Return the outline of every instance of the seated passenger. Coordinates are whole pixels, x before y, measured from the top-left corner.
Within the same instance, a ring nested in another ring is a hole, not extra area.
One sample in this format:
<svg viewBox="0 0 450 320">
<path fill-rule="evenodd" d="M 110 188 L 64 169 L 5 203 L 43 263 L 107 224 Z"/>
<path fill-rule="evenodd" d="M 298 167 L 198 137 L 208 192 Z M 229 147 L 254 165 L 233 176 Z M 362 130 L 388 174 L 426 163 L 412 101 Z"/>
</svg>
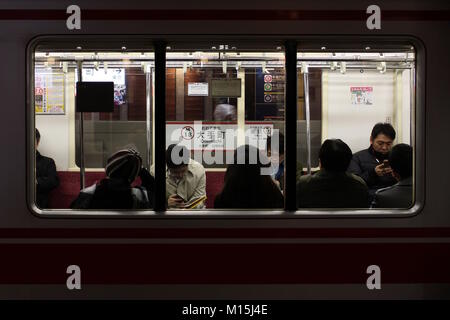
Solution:
<svg viewBox="0 0 450 320">
<path fill-rule="evenodd" d="M 36 199 L 36 203 L 39 208 L 48 208 L 49 195 L 51 191 L 59 186 L 59 179 L 57 174 L 56 167 L 55 163 L 53 159 L 48 157 L 42 156 L 39 151 L 36 150 Z M 40 141 L 40 132 L 36 128 L 35 135 L 36 149 L 39 145 Z"/>
<path fill-rule="evenodd" d="M 118 151 L 108 158 L 105 170 L 107 178 L 101 180 L 99 184 L 95 184 L 80 191 L 79 195 L 72 203 L 70 207 L 73 209 L 140 209 L 151 208 L 153 197 L 152 193 L 154 186 L 154 179 L 146 169 L 142 167 L 142 160 L 139 154 L 132 148 Z M 138 176 L 141 178 L 141 186 L 137 187 L 130 186 Z"/>
<path fill-rule="evenodd" d="M 386 188 L 380 189 L 375 193 L 375 197 L 372 206 L 379 208 L 409 208 L 412 204 L 412 195 L 413 197 L 412 182 L 413 163 L 412 154 L 412 147 L 406 144 L 399 144 L 394 146 L 389 156 L 389 162 L 392 169 L 392 175 L 397 179 L 398 183 L 392 186 Z"/>
<path fill-rule="evenodd" d="M 272 177 L 279 188 L 283 191 L 284 189 L 284 159 L 285 155 L 284 148 L 284 135 L 280 132 L 278 136 L 279 141 L 278 146 L 278 152 L 272 148 L 272 141 L 274 136 L 268 136 L 266 144 L 267 152 L 267 156 L 270 157 L 272 166 L 278 169 L 272 175 Z M 296 171 L 296 177 L 297 183 L 302 175 L 302 166 L 300 162 L 297 162 Z"/>
<path fill-rule="evenodd" d="M 297 187 L 297 204 L 299 208 L 361 208 L 368 207 L 368 189 L 363 179 L 346 171 L 352 158 L 352 154 L 351 150 L 346 143 L 339 139 L 329 139 L 324 141 L 319 151 L 319 162 L 320 170 L 313 175 L 306 175 L 301 177 Z"/>
<path fill-rule="evenodd" d="M 214 203 L 214 208 L 240 208 L 244 209 L 267 208 L 283 208 L 284 204 L 284 199 L 280 190 L 276 185 L 270 175 L 269 170 L 266 175 L 262 170 L 264 166 L 261 160 L 261 155 L 259 150 L 252 146 L 246 145 L 238 148 L 235 152 L 234 159 L 234 163 L 229 165 L 225 174 L 223 190 L 216 196 Z"/>
<path fill-rule="evenodd" d="M 216 106 L 214 112 L 214 120 L 217 121 L 236 121 L 237 117 L 236 111 L 236 107 L 227 103 L 221 103 Z"/>
<path fill-rule="evenodd" d="M 166 151 L 166 164 L 167 168 L 166 173 L 166 196 L 168 208 L 183 208 L 188 204 L 200 199 L 200 202 L 196 204 L 195 208 L 203 208 L 206 197 L 206 175 L 204 167 L 198 162 L 190 158 L 189 152 L 187 148 L 181 145 L 171 144 Z M 154 174 L 154 166 L 152 166 L 151 173 Z"/>
<path fill-rule="evenodd" d="M 348 172 L 358 175 L 365 181 L 369 189 L 369 205 L 372 200 L 373 196 L 377 189 L 383 188 L 395 184 L 396 180 L 392 177 L 391 173 L 392 171 L 387 161 L 389 153 L 396 135 L 395 129 L 388 123 L 377 123 L 372 130 L 370 138 L 370 144 L 369 148 L 358 152 L 354 154 L 348 169 Z"/>
</svg>

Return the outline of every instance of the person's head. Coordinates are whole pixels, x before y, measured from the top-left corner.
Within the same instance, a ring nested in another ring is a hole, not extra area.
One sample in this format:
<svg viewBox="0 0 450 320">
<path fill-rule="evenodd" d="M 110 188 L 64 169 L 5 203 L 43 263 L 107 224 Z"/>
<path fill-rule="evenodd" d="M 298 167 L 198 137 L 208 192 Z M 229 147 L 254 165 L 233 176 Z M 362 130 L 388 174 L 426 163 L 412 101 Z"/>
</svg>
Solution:
<svg viewBox="0 0 450 320">
<path fill-rule="evenodd" d="M 190 161 L 190 155 L 188 149 L 184 146 L 179 145 L 175 144 L 171 144 L 166 151 L 166 164 L 168 168 L 170 176 L 175 179 L 182 179 L 186 173 L 188 169 L 189 159 Z"/>
<path fill-rule="evenodd" d="M 135 180 L 139 173 L 142 165 L 142 160 L 139 154 L 136 150 L 129 148 L 131 149 L 123 149 L 118 151 L 113 154 L 107 159 L 107 163 L 105 168 L 106 174 L 109 178 L 124 181 L 131 183 Z"/>
<path fill-rule="evenodd" d="M 278 142 L 279 140 L 278 147 L 278 154 L 281 156 L 285 155 L 284 154 L 284 135 L 280 132 L 278 135 Z M 267 142 L 266 146 L 267 150 L 267 155 L 270 157 L 272 154 L 272 140 L 273 140 L 275 136 L 273 135 L 267 137 Z M 274 149 L 273 151 L 275 151 Z"/>
<path fill-rule="evenodd" d="M 412 155 L 413 157 L 412 147 L 406 144 L 398 144 L 393 147 L 389 155 L 389 163 L 393 171 L 394 176 L 399 180 L 405 179 L 411 177 L 413 172 L 413 162 Z"/>
<path fill-rule="evenodd" d="M 346 143 L 339 139 L 326 139 L 323 143 L 319 151 L 319 159 L 321 168 L 333 172 L 345 172 L 349 165 L 352 158 L 352 151 Z"/>
<path fill-rule="evenodd" d="M 245 144 L 247 145 L 242 145 L 237 148 L 234 153 L 234 165 L 249 166 L 254 166 L 259 169 L 265 166 L 269 166 L 269 160 L 265 156 L 258 148 L 251 145 Z"/>
<path fill-rule="evenodd" d="M 269 166 L 269 162 L 264 153 L 260 153 L 259 149 L 250 145 L 242 145 L 236 149 L 234 156 L 234 163 L 229 165 L 225 174 L 224 181 L 224 186 L 221 192 L 221 197 L 230 207 L 237 208 L 265 208 L 278 207 L 276 200 L 280 192 L 269 175 L 262 172 L 262 169 Z"/>
<path fill-rule="evenodd" d="M 236 108 L 236 107 L 227 103 L 220 103 L 215 107 L 214 114 L 214 120 L 219 121 L 234 121 L 237 119 Z"/>
<path fill-rule="evenodd" d="M 392 147 L 393 141 L 395 140 L 396 134 L 395 130 L 390 123 L 377 123 L 373 128 L 371 133 L 370 142 L 372 147 L 374 151 L 385 155 L 388 154 Z"/>
<path fill-rule="evenodd" d="M 40 136 L 41 138 L 39 130 L 36 128 L 35 131 L 35 137 L 36 147 L 38 146 L 40 141 Z"/>
</svg>

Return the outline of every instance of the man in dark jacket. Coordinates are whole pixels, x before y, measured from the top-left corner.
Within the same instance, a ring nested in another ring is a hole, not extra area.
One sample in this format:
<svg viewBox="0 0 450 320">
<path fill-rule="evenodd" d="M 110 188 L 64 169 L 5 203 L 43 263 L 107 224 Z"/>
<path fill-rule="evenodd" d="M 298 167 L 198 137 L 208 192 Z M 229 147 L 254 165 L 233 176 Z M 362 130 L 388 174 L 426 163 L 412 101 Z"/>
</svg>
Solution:
<svg viewBox="0 0 450 320">
<path fill-rule="evenodd" d="M 398 183 L 392 186 L 386 188 L 380 189 L 375 193 L 375 197 L 372 206 L 379 208 L 409 208 L 412 204 L 413 195 L 412 182 L 413 163 L 412 154 L 412 147 L 406 144 L 399 144 L 394 146 L 389 156 L 389 162 L 393 171 L 393 175 L 398 181 Z"/>
<path fill-rule="evenodd" d="M 348 169 L 348 172 L 358 175 L 365 181 L 369 189 L 369 193 L 372 199 L 377 189 L 378 189 L 390 186 L 397 182 L 392 175 L 392 170 L 389 164 L 388 157 L 391 148 L 396 135 L 394 128 L 388 123 L 377 123 L 372 130 L 370 138 L 370 147 L 354 154 Z"/>
<path fill-rule="evenodd" d="M 142 167 L 142 158 L 135 149 L 130 147 L 118 151 L 112 154 L 107 160 L 105 171 L 107 177 L 99 182 L 81 190 L 79 195 L 71 204 L 71 209 L 147 209 L 152 207 L 154 184 L 154 179 L 146 169 Z M 138 175 L 141 179 L 141 185 L 134 187 L 132 185 Z"/>
<path fill-rule="evenodd" d="M 54 160 L 48 157 L 42 156 L 36 149 L 36 203 L 39 208 L 43 209 L 48 207 L 48 200 L 50 191 L 59 186 L 59 179 L 56 170 L 56 166 Z M 40 134 L 37 128 L 35 131 L 36 147 L 37 148 L 39 144 L 40 140 Z"/>
<path fill-rule="evenodd" d="M 352 154 L 351 150 L 346 143 L 339 139 L 329 139 L 324 141 L 319 152 L 319 159 L 320 171 L 312 175 L 306 175 L 301 177 L 297 187 L 297 203 L 299 208 L 363 208 L 368 207 L 368 189 L 365 183 L 361 178 L 346 171 L 352 158 Z"/>
</svg>

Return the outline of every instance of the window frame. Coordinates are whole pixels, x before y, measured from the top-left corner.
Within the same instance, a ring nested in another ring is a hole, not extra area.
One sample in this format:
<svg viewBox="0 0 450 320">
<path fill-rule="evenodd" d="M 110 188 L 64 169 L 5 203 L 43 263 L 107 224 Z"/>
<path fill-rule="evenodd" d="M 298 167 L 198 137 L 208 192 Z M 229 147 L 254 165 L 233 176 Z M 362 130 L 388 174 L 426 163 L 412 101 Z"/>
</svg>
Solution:
<svg viewBox="0 0 450 320">
<path fill-rule="evenodd" d="M 27 139 L 26 143 L 27 165 L 27 204 L 32 214 L 42 218 L 131 218 L 170 219 L 176 218 L 187 219 L 253 219 L 344 218 L 362 218 L 411 217 L 416 215 L 423 209 L 425 201 L 425 57 L 426 51 L 423 42 L 416 37 L 411 36 L 323 35 L 231 35 L 227 36 L 205 35 L 76 35 L 43 35 L 34 37 L 27 45 L 26 64 L 26 82 L 27 100 L 26 111 Z M 215 209 L 197 210 L 166 210 L 165 196 L 165 67 L 167 45 L 171 43 L 187 43 L 191 46 L 197 42 L 224 43 L 231 42 L 244 44 L 251 47 L 257 47 L 259 43 L 284 46 L 286 63 L 285 113 L 286 195 L 284 208 L 279 210 L 263 209 L 237 210 L 219 210 Z M 97 47 L 99 43 L 117 47 L 119 42 L 132 45 L 147 46 L 155 52 L 155 101 L 154 130 L 155 174 L 156 186 L 153 210 L 118 210 L 112 211 L 61 209 L 39 209 L 35 201 L 36 188 L 35 183 L 35 153 L 34 73 L 34 53 L 38 46 L 57 47 L 61 50 L 74 49 L 74 42 L 81 43 L 89 50 L 89 44 Z M 296 160 L 297 82 L 297 50 L 321 52 L 323 46 L 333 51 L 360 52 L 369 47 L 374 51 L 415 50 L 415 67 L 411 114 L 411 144 L 414 150 L 413 165 L 414 170 L 413 181 L 414 203 L 410 208 L 400 209 L 296 209 L 296 192 L 295 176 L 289 172 L 295 172 Z"/>
</svg>

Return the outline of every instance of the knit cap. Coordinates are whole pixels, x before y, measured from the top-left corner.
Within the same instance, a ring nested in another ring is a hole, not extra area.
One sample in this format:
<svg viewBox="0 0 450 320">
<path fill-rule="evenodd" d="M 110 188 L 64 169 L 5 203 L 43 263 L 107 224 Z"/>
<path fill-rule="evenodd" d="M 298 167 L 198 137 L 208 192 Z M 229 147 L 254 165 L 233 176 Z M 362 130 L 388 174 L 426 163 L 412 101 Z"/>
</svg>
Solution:
<svg viewBox="0 0 450 320">
<path fill-rule="evenodd" d="M 142 164 L 142 159 L 137 151 L 133 149 L 129 148 L 130 149 L 123 149 L 118 151 L 113 154 L 107 159 L 107 163 L 105 168 L 106 174 L 109 178 L 125 180 L 130 183 L 134 181 L 138 175 L 140 171 Z"/>
</svg>

